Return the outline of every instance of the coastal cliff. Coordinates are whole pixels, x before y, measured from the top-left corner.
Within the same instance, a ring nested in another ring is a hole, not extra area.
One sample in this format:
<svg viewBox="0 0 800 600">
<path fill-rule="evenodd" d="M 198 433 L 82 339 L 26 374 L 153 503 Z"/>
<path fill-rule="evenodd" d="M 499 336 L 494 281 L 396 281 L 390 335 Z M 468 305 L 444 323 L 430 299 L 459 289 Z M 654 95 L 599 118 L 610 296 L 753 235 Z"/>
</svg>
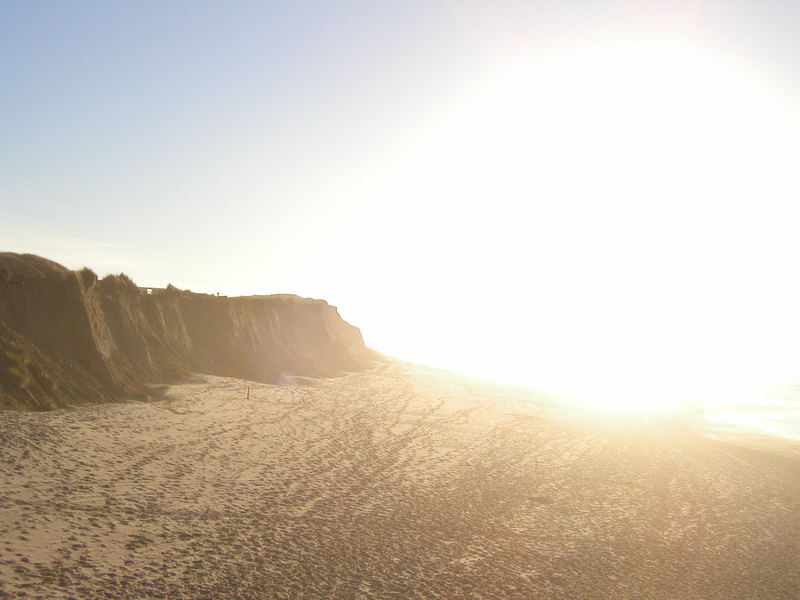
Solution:
<svg viewBox="0 0 800 600">
<path fill-rule="evenodd" d="M 48 259 L 26 254 L 0 253 L 0 409 L 26 409 L 43 410 L 74 405 L 108 402 L 131 397 L 145 398 L 148 384 L 178 380 L 193 372 L 240 378 L 269 383 L 285 383 L 295 376 L 326 377 L 369 368 L 377 354 L 365 347 L 359 329 L 342 320 L 336 308 L 326 302 L 287 295 L 237 297 L 228 298 L 182 291 L 172 287 L 149 294 L 123 274 L 100 279 L 90 270 L 72 271 Z"/>
</svg>

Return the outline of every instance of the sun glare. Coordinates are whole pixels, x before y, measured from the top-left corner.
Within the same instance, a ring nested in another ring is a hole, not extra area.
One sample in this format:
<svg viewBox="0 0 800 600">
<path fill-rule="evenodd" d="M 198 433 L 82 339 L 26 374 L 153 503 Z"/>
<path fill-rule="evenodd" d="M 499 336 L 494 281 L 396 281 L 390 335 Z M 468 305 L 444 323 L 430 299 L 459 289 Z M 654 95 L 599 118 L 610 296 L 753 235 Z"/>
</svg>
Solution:
<svg viewBox="0 0 800 600">
<path fill-rule="evenodd" d="M 797 121 L 778 93 L 733 64 L 682 42 L 589 45 L 543 58 L 516 57 L 504 71 L 481 83 L 471 98 L 425 135 L 395 187 L 395 199 L 410 210 L 397 216 L 398 230 L 422 220 L 447 231 L 447 249 L 436 234 L 414 240 L 413 247 L 398 240 L 404 256 L 424 265 L 445 251 L 454 258 L 439 269 L 422 269 L 418 276 L 434 290 L 438 284 L 452 296 L 470 295 L 470 303 L 450 302 L 426 310 L 441 316 L 429 327 L 454 340 L 451 346 L 432 347 L 420 361 L 576 395 L 613 410 L 670 409 L 688 401 L 717 402 L 730 381 L 754 381 L 800 361 L 791 339 L 800 332 L 791 316 L 800 295 L 791 277 L 796 246 L 792 222 L 795 186 L 791 157 L 796 155 Z M 489 324 L 465 342 L 462 327 L 473 327 L 475 306 L 487 306 Z M 417 341 L 409 339 L 409 352 L 399 348 L 395 354 L 413 356 Z M 415 314 L 408 319 L 425 322 L 431 316 Z"/>
</svg>

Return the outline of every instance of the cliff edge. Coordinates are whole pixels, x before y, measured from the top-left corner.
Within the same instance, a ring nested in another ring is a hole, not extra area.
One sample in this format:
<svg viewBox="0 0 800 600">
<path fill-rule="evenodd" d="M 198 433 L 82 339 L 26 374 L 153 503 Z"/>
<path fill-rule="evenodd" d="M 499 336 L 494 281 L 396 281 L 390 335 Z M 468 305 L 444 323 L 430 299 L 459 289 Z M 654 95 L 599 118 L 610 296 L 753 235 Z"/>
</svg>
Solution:
<svg viewBox="0 0 800 600">
<path fill-rule="evenodd" d="M 41 410 L 147 396 L 147 384 L 177 380 L 193 372 L 241 378 L 270 383 L 283 383 L 296 376 L 326 377 L 369 368 L 378 354 L 364 346 L 360 330 L 341 319 L 336 308 L 326 302 L 287 295 L 236 297 L 228 298 L 182 291 L 172 287 L 162 290 L 144 290 L 124 275 L 99 278 L 89 268 L 74 272 L 48 259 L 28 254 L 0 253 L 0 409 L 26 409 Z"/>
</svg>

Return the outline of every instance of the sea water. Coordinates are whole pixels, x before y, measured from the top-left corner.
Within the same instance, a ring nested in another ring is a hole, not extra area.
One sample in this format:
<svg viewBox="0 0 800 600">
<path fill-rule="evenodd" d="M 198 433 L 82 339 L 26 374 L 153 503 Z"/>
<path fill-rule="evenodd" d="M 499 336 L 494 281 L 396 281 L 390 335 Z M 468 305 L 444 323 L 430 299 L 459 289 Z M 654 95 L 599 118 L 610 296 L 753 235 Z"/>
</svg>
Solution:
<svg viewBox="0 0 800 600">
<path fill-rule="evenodd" d="M 751 386 L 734 397 L 710 400 L 703 408 L 703 420 L 708 426 L 721 432 L 751 432 L 798 440 L 800 440 L 800 382 L 777 383 Z"/>
<path fill-rule="evenodd" d="M 606 421 L 627 423 L 652 422 L 664 420 L 684 422 L 692 429 L 702 434 L 758 434 L 796 440 L 800 441 L 800 381 L 763 384 L 751 384 L 730 381 L 706 381 L 703 386 L 682 386 L 675 381 L 629 387 L 622 384 L 610 386 L 604 392 L 594 391 L 581 394 L 558 392 L 547 402 L 538 401 L 534 404 L 542 414 L 551 418 L 584 421 Z"/>
</svg>

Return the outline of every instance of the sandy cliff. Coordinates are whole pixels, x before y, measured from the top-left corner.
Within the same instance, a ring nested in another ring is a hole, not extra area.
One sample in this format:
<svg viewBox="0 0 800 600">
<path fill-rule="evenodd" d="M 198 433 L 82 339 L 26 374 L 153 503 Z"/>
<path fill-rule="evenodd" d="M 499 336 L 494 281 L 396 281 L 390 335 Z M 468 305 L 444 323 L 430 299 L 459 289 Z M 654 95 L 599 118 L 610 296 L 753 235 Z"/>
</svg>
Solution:
<svg viewBox="0 0 800 600">
<path fill-rule="evenodd" d="M 147 296 L 125 275 L 98 278 L 90 269 L 74 272 L 40 256 L 0 253 L 0 408 L 46 409 L 77 404 L 97 403 L 146 394 L 146 384 L 174 380 L 192 372 L 235 377 L 270 383 L 278 383 L 294 376 L 331 376 L 368 367 L 375 355 L 365 347 L 359 329 L 342 320 L 336 309 L 325 302 L 286 295 L 223 298 L 171 289 Z"/>
</svg>

